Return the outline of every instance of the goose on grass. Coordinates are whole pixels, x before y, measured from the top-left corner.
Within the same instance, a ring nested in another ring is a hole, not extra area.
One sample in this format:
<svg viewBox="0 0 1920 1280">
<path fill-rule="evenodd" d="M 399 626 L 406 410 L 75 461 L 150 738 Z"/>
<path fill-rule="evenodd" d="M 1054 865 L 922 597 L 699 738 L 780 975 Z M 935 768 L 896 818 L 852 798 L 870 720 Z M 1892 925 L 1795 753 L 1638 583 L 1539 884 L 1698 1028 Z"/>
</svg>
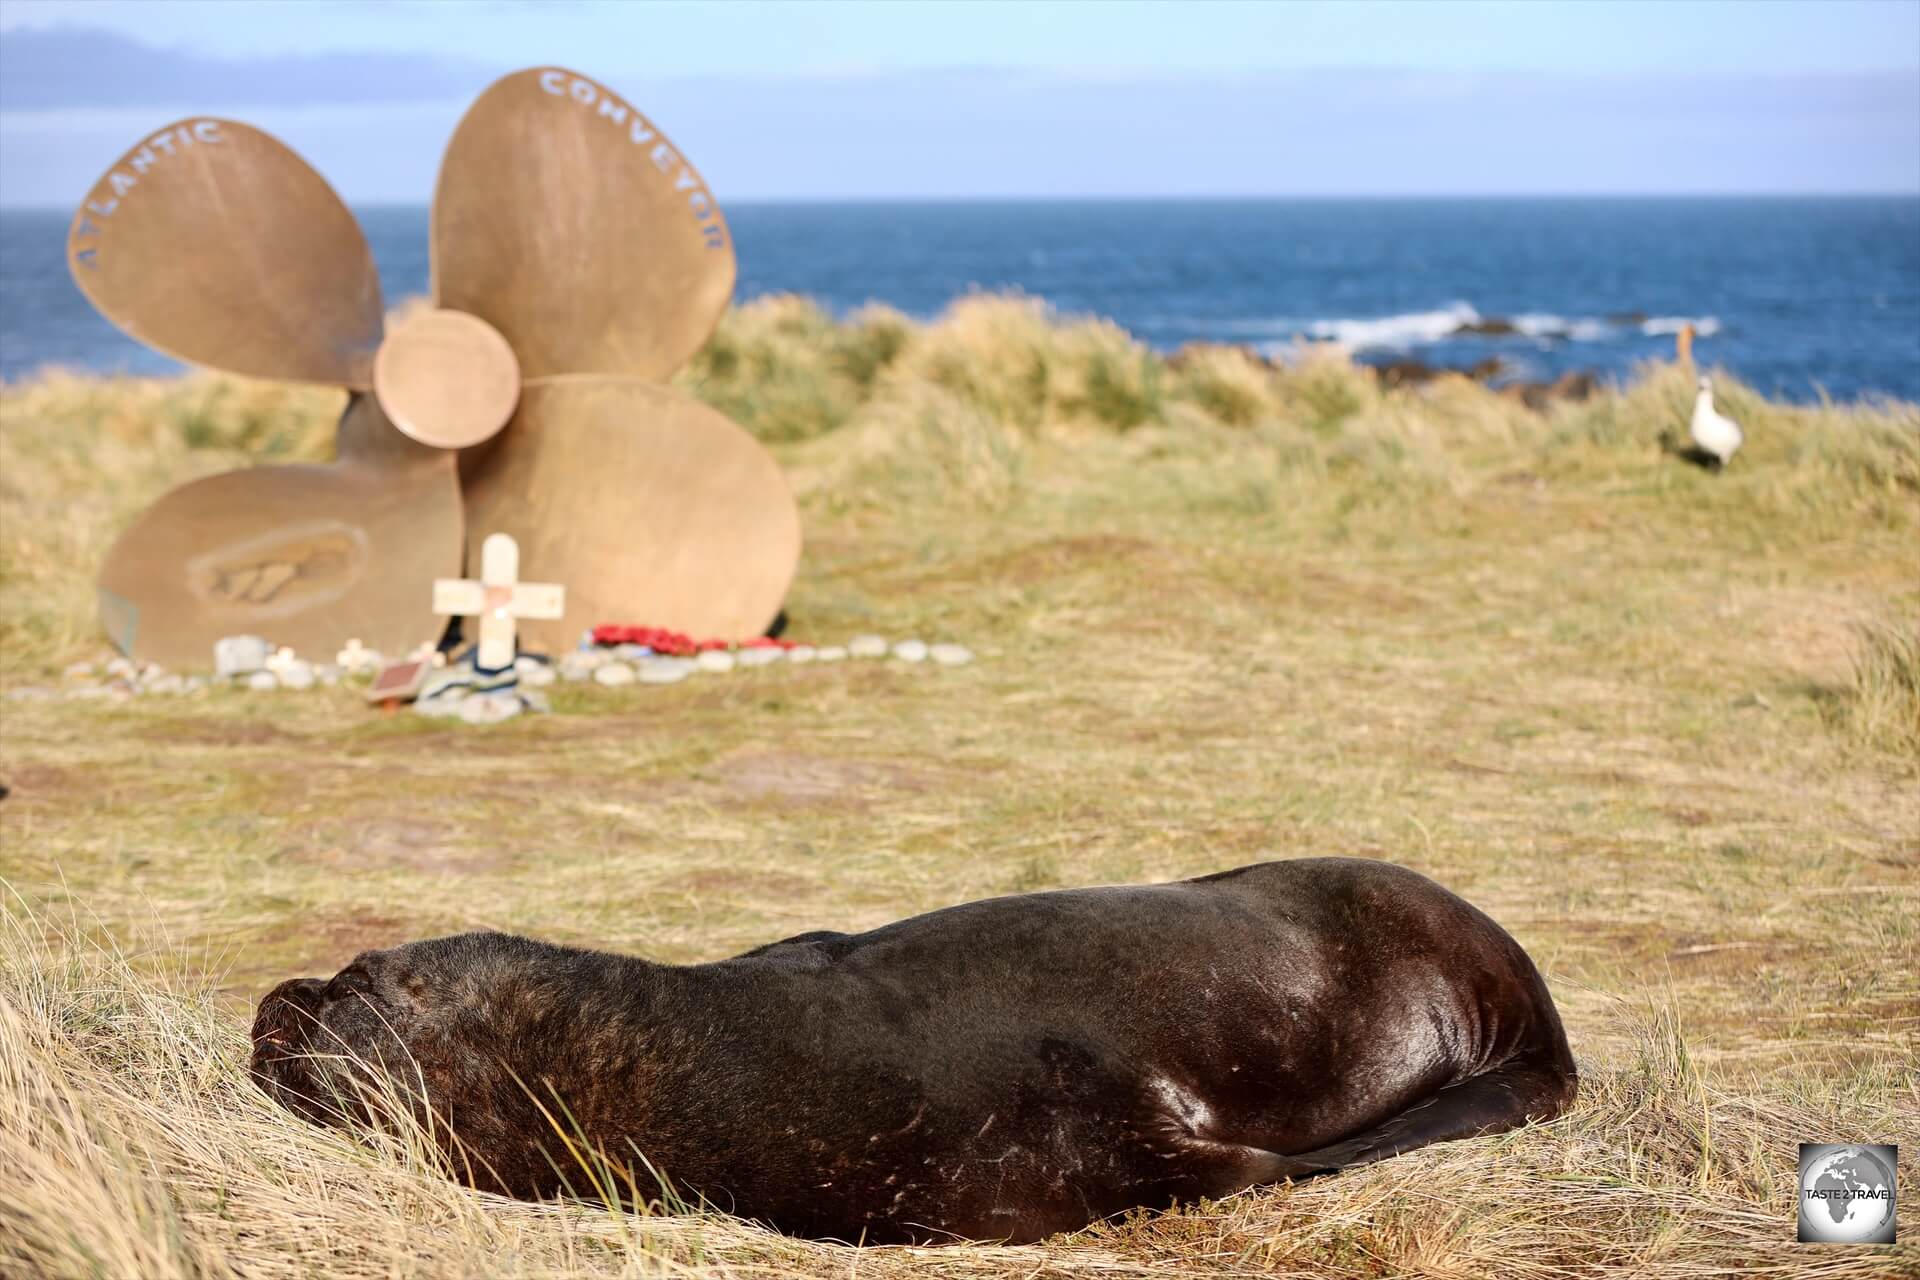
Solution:
<svg viewBox="0 0 1920 1280">
<path fill-rule="evenodd" d="M 1690 423 L 1690 433 L 1696 461 L 1717 472 L 1729 462 L 1744 440 L 1742 429 L 1735 421 L 1719 412 L 1714 406 L 1711 378 L 1703 375 L 1699 378 L 1698 391 Z"/>
</svg>

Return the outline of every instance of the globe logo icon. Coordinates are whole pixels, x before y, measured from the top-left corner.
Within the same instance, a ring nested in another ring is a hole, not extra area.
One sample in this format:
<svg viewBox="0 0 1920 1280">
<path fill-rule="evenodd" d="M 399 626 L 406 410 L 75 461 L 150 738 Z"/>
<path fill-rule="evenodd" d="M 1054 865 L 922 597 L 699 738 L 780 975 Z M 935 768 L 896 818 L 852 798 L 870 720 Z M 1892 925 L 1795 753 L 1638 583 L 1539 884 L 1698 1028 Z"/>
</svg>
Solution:
<svg viewBox="0 0 1920 1280">
<path fill-rule="evenodd" d="M 1893 1146 L 1804 1144 L 1801 1148 L 1801 1172 L 1799 1190 L 1799 1239 L 1804 1242 L 1862 1243 L 1893 1242 L 1896 1222 L 1895 1159 Z"/>
</svg>

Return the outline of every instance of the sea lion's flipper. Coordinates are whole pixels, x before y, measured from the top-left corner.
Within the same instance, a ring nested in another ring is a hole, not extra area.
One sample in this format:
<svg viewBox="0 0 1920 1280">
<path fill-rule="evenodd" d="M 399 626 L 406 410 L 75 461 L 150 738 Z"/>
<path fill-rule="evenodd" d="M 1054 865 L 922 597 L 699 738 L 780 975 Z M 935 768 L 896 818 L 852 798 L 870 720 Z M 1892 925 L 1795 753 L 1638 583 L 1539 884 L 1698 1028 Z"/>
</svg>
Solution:
<svg viewBox="0 0 1920 1280">
<path fill-rule="evenodd" d="M 1375 1162 L 1430 1144 L 1502 1132 L 1555 1117 L 1571 1102 L 1575 1087 L 1572 1072 L 1521 1059 L 1447 1087 L 1376 1126 L 1328 1147 L 1289 1155 L 1274 1155 L 1266 1182 L 1310 1176 Z"/>
</svg>

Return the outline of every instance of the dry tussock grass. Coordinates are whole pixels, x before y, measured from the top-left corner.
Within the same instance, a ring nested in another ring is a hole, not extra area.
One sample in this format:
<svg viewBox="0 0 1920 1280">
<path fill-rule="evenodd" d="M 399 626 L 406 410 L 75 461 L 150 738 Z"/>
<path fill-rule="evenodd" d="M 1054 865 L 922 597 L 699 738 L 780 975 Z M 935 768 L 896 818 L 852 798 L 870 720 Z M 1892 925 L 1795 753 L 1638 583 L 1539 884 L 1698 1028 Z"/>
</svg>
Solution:
<svg viewBox="0 0 1920 1280">
<path fill-rule="evenodd" d="M 878 309 L 838 324 L 801 299 L 741 307 L 683 380 L 773 443 L 802 497 L 810 546 L 790 604 L 796 633 L 831 640 L 862 630 L 964 639 L 984 661 L 954 672 L 871 664 L 766 670 L 642 691 L 558 690 L 556 714 L 484 731 L 368 714 L 351 693 L 0 704 L 0 875 L 15 887 L 0 930 L 0 1273 L 105 1276 L 767 1275 L 1877 1275 L 1916 1270 L 1915 1254 L 1792 1246 L 1793 1143 L 1920 1131 L 1920 801 L 1914 653 L 1920 610 L 1920 410 L 1903 404 L 1776 406 L 1721 380 L 1750 444 L 1725 476 L 1705 476 L 1661 452 L 1692 403 L 1687 372 L 1653 365 L 1627 386 L 1541 415 L 1459 378 L 1401 390 L 1317 353 L 1276 365 L 1228 348 L 1152 357 L 1110 326 L 1055 317 L 1029 299 L 970 298 L 924 327 Z M 1510 927 L 1548 972 L 1586 1076 L 1578 1110 L 1546 1128 L 1426 1151 L 1358 1173 L 1102 1226 L 1039 1248 L 861 1252 L 784 1240 L 727 1218 L 510 1204 L 458 1191 L 409 1143 L 357 1144 L 275 1112 L 243 1077 L 249 1003 L 282 976 L 334 970 L 360 948 L 483 926 L 689 962 L 811 928 L 853 929 L 993 892 L 1192 875 L 1275 855 L 1389 856 L 1449 883 Z M 252 459 L 323 458 L 337 396 L 202 376 L 105 383 L 54 376 L 0 389 L 0 684 L 57 683 L 60 665 L 97 652 L 89 576 L 116 529 L 170 484 Z"/>
</svg>

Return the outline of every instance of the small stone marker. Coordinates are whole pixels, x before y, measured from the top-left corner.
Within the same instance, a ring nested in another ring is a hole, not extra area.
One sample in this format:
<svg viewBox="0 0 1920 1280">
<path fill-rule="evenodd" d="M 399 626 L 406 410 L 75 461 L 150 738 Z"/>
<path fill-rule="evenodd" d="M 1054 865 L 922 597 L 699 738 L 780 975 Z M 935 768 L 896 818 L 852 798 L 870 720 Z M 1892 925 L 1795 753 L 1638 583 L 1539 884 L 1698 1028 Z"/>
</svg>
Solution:
<svg viewBox="0 0 1920 1280">
<path fill-rule="evenodd" d="M 495 532 L 483 542 L 481 580 L 437 579 L 434 585 L 433 608 L 438 615 L 480 618 L 475 666 L 477 671 L 498 671 L 512 666 L 517 655 L 516 618 L 557 619 L 564 614 L 565 593 L 563 585 L 518 582 L 519 549 L 512 536 Z"/>
<path fill-rule="evenodd" d="M 886 656 L 888 649 L 887 641 L 883 637 L 869 634 L 854 637 L 847 646 L 849 653 L 856 658 L 880 658 Z"/>
<path fill-rule="evenodd" d="M 691 660 L 675 658 L 653 658 L 637 664 L 637 678 L 641 683 L 652 684 L 674 683 L 684 679 L 695 670 L 695 663 Z"/>
<path fill-rule="evenodd" d="M 219 676 L 226 677 L 249 674 L 264 668 L 271 651 L 266 641 L 261 637 L 250 635 L 237 635 L 223 638 L 214 645 L 216 671 Z M 91 674 L 90 666 L 86 674 Z"/>
<path fill-rule="evenodd" d="M 965 665 L 973 661 L 974 654 L 964 646 L 952 643 L 941 643 L 932 645 L 928 654 L 936 663 L 949 666 Z"/>
<path fill-rule="evenodd" d="M 916 639 L 910 639 L 898 643 L 892 648 L 893 655 L 900 660 L 911 663 L 919 663 L 926 660 L 929 651 L 926 642 Z"/>
</svg>

